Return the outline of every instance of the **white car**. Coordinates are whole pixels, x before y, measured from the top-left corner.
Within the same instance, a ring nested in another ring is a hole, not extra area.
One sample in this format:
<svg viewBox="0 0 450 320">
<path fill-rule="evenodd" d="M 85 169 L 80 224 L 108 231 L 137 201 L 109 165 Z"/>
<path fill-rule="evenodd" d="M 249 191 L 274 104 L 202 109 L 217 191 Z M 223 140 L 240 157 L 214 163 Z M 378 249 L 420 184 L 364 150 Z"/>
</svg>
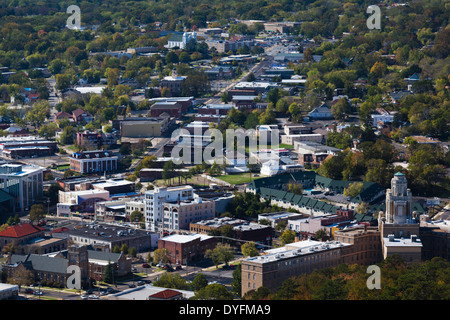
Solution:
<svg viewBox="0 0 450 320">
<path fill-rule="evenodd" d="M 89 298 L 92 299 L 99 299 L 99 296 L 97 295 L 89 295 Z"/>
</svg>

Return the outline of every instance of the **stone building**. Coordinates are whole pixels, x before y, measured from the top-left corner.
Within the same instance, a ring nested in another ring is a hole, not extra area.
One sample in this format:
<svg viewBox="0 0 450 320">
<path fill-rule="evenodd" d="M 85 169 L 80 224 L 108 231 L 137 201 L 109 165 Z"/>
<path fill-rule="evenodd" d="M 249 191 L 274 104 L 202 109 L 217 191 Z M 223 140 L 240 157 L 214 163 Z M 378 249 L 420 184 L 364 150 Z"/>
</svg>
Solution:
<svg viewBox="0 0 450 320">
<path fill-rule="evenodd" d="M 397 172 L 391 180 L 391 188 L 386 190 L 386 211 L 385 216 L 380 215 L 379 220 L 379 225 L 381 236 L 383 258 L 394 254 L 398 254 L 408 262 L 417 262 L 421 261 L 421 253 L 423 245 L 419 238 L 419 231 L 420 225 L 415 220 L 412 215 L 412 195 L 410 190 L 407 186 L 407 181 L 403 173 Z"/>
</svg>

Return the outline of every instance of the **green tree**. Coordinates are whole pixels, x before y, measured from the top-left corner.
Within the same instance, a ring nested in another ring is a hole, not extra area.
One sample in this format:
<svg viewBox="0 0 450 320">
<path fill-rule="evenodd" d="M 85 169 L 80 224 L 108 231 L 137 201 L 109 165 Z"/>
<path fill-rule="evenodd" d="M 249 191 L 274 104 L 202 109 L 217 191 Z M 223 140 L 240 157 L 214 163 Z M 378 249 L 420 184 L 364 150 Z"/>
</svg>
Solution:
<svg viewBox="0 0 450 320">
<path fill-rule="evenodd" d="M 208 285 L 208 281 L 206 277 L 203 273 L 197 273 L 191 283 L 191 289 L 194 291 L 198 291 L 207 286 Z"/>
<path fill-rule="evenodd" d="M 166 264 L 170 262 L 170 255 L 169 251 L 165 248 L 160 248 L 162 249 L 157 249 L 155 250 L 153 255 L 154 259 L 155 262 L 159 263 Z"/>
<path fill-rule="evenodd" d="M 42 204 L 33 204 L 29 212 L 29 217 L 31 221 L 38 221 L 44 218 L 46 214 L 44 208 Z"/>
<path fill-rule="evenodd" d="M 105 268 L 103 272 L 103 281 L 110 284 L 114 282 L 116 271 L 113 264 L 109 261 Z"/>
<path fill-rule="evenodd" d="M 280 238 L 282 245 L 285 245 L 291 243 L 295 241 L 295 232 L 291 230 L 287 229 L 286 229 L 280 237 Z"/>
<path fill-rule="evenodd" d="M 302 195 L 304 190 L 303 187 L 304 186 L 300 183 L 296 183 L 298 182 L 294 183 L 289 183 L 288 186 L 288 192 L 293 193 L 298 195 Z"/>
<path fill-rule="evenodd" d="M 254 242 L 247 242 L 242 245 L 241 246 L 241 251 L 244 256 L 251 257 L 258 256 L 259 254 L 259 252 L 257 248 L 256 247 L 256 243 Z"/>
<path fill-rule="evenodd" d="M 217 245 L 214 249 L 210 249 L 205 252 L 206 257 L 211 259 L 218 269 L 218 265 L 222 262 L 228 265 L 228 262 L 232 260 L 234 258 L 234 254 L 233 250 L 229 245 L 225 244 L 217 244 Z"/>
<path fill-rule="evenodd" d="M 32 108 L 28 111 L 25 118 L 28 122 L 32 123 L 35 128 L 39 128 L 41 125 L 50 114 L 50 110 L 51 108 L 49 102 L 44 100 L 40 100 L 34 104 Z"/>
<path fill-rule="evenodd" d="M 231 284 L 231 286 L 232 290 L 235 295 L 240 296 L 241 294 L 242 273 L 242 265 L 240 264 L 239 263 L 234 271 L 233 270 L 232 276 L 233 280 Z"/>
<path fill-rule="evenodd" d="M 153 285 L 160 287 L 176 289 L 183 290 L 188 290 L 189 288 L 189 284 L 186 279 L 182 278 L 180 274 L 176 273 L 167 273 L 167 272 L 160 275 L 159 279 L 155 279 L 153 282 Z"/>
<path fill-rule="evenodd" d="M 363 188 L 363 183 L 361 182 L 352 182 L 354 183 L 350 183 L 347 188 L 344 188 L 344 190 L 343 194 L 348 197 L 354 197 L 361 193 L 361 192 Z"/>
<path fill-rule="evenodd" d="M 190 298 L 193 300 L 231 300 L 233 299 L 233 295 L 224 285 L 220 284 L 210 284 L 196 292 L 194 297 Z"/>
</svg>

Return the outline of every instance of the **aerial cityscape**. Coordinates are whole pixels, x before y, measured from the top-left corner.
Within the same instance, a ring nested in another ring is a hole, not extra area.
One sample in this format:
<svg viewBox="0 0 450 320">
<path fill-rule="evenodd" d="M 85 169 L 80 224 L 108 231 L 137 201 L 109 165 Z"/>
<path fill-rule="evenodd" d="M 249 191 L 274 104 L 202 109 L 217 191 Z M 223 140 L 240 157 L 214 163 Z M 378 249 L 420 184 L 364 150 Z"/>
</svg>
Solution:
<svg viewBox="0 0 450 320">
<path fill-rule="evenodd" d="M 270 300 L 450 300 L 450 6 L 444 0 L 382 1 L 293 0 L 271 1 L 164 0 L 118 1 L 0 0 L 0 300 L 96 300 L 123 301 L 134 300 L 173 301 L 187 303 L 169 312 L 198 316 L 271 314 Z M 220 309 L 194 304 L 194 300 L 240 302 L 244 304 L 226 304 Z M 259 300 L 268 304 L 248 304 Z"/>
</svg>

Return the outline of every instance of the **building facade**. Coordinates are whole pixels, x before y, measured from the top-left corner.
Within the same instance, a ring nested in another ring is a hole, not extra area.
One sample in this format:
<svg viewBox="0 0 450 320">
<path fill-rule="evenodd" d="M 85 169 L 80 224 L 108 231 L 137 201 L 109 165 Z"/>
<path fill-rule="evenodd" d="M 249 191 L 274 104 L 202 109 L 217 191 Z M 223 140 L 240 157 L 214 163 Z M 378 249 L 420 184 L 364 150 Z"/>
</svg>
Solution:
<svg viewBox="0 0 450 320">
<path fill-rule="evenodd" d="M 146 230 L 155 231 L 162 231 L 164 227 L 164 204 L 169 202 L 189 200 L 193 200 L 194 196 L 192 186 L 187 185 L 185 186 L 163 188 L 159 187 L 145 192 L 145 222 Z"/>
<path fill-rule="evenodd" d="M 407 262 L 419 262 L 422 258 L 422 243 L 419 238 L 420 232 L 420 224 L 416 222 L 412 215 L 412 195 L 410 190 L 407 186 L 407 181 L 405 175 L 398 171 L 391 180 L 391 188 L 386 190 L 386 210 L 385 214 L 379 216 L 379 222 L 383 253 L 383 258 L 396 254 L 400 255 Z"/>
<path fill-rule="evenodd" d="M 82 174 L 95 173 L 101 173 L 115 171 L 117 170 L 118 157 L 114 155 L 109 151 L 95 150 L 97 151 L 91 151 L 79 152 L 73 153 L 70 159 L 70 169 L 74 171 Z"/>
<path fill-rule="evenodd" d="M 173 235 L 162 238 L 158 240 L 158 249 L 167 249 L 169 253 L 170 261 L 173 264 L 180 264 L 187 265 L 191 262 L 203 259 L 206 251 L 214 249 L 217 242 L 215 238 L 207 235 L 191 234 L 187 235 Z"/>
<path fill-rule="evenodd" d="M 0 190 L 4 191 L 14 198 L 14 206 L 12 210 L 22 211 L 29 208 L 37 201 L 42 199 L 43 195 L 43 176 L 44 168 L 36 166 L 27 165 L 27 166 L 12 164 L 7 164 L 0 166 Z"/>
<path fill-rule="evenodd" d="M 350 250 L 352 245 L 334 241 L 330 242 L 322 242 L 309 240 L 292 243 L 280 248 L 268 250 L 262 255 L 242 260 L 241 265 L 241 292 L 242 296 L 249 292 L 264 286 L 273 292 L 286 280 L 294 276 L 298 276 L 305 273 L 311 273 L 312 271 L 329 267 L 335 267 L 342 263 L 342 257 Z"/>
<path fill-rule="evenodd" d="M 192 200 L 190 200 L 167 202 L 163 204 L 163 226 L 164 230 L 188 230 L 190 222 L 212 218 L 215 216 L 215 202 L 213 201 L 202 200 L 201 198 L 196 198 Z"/>
</svg>

